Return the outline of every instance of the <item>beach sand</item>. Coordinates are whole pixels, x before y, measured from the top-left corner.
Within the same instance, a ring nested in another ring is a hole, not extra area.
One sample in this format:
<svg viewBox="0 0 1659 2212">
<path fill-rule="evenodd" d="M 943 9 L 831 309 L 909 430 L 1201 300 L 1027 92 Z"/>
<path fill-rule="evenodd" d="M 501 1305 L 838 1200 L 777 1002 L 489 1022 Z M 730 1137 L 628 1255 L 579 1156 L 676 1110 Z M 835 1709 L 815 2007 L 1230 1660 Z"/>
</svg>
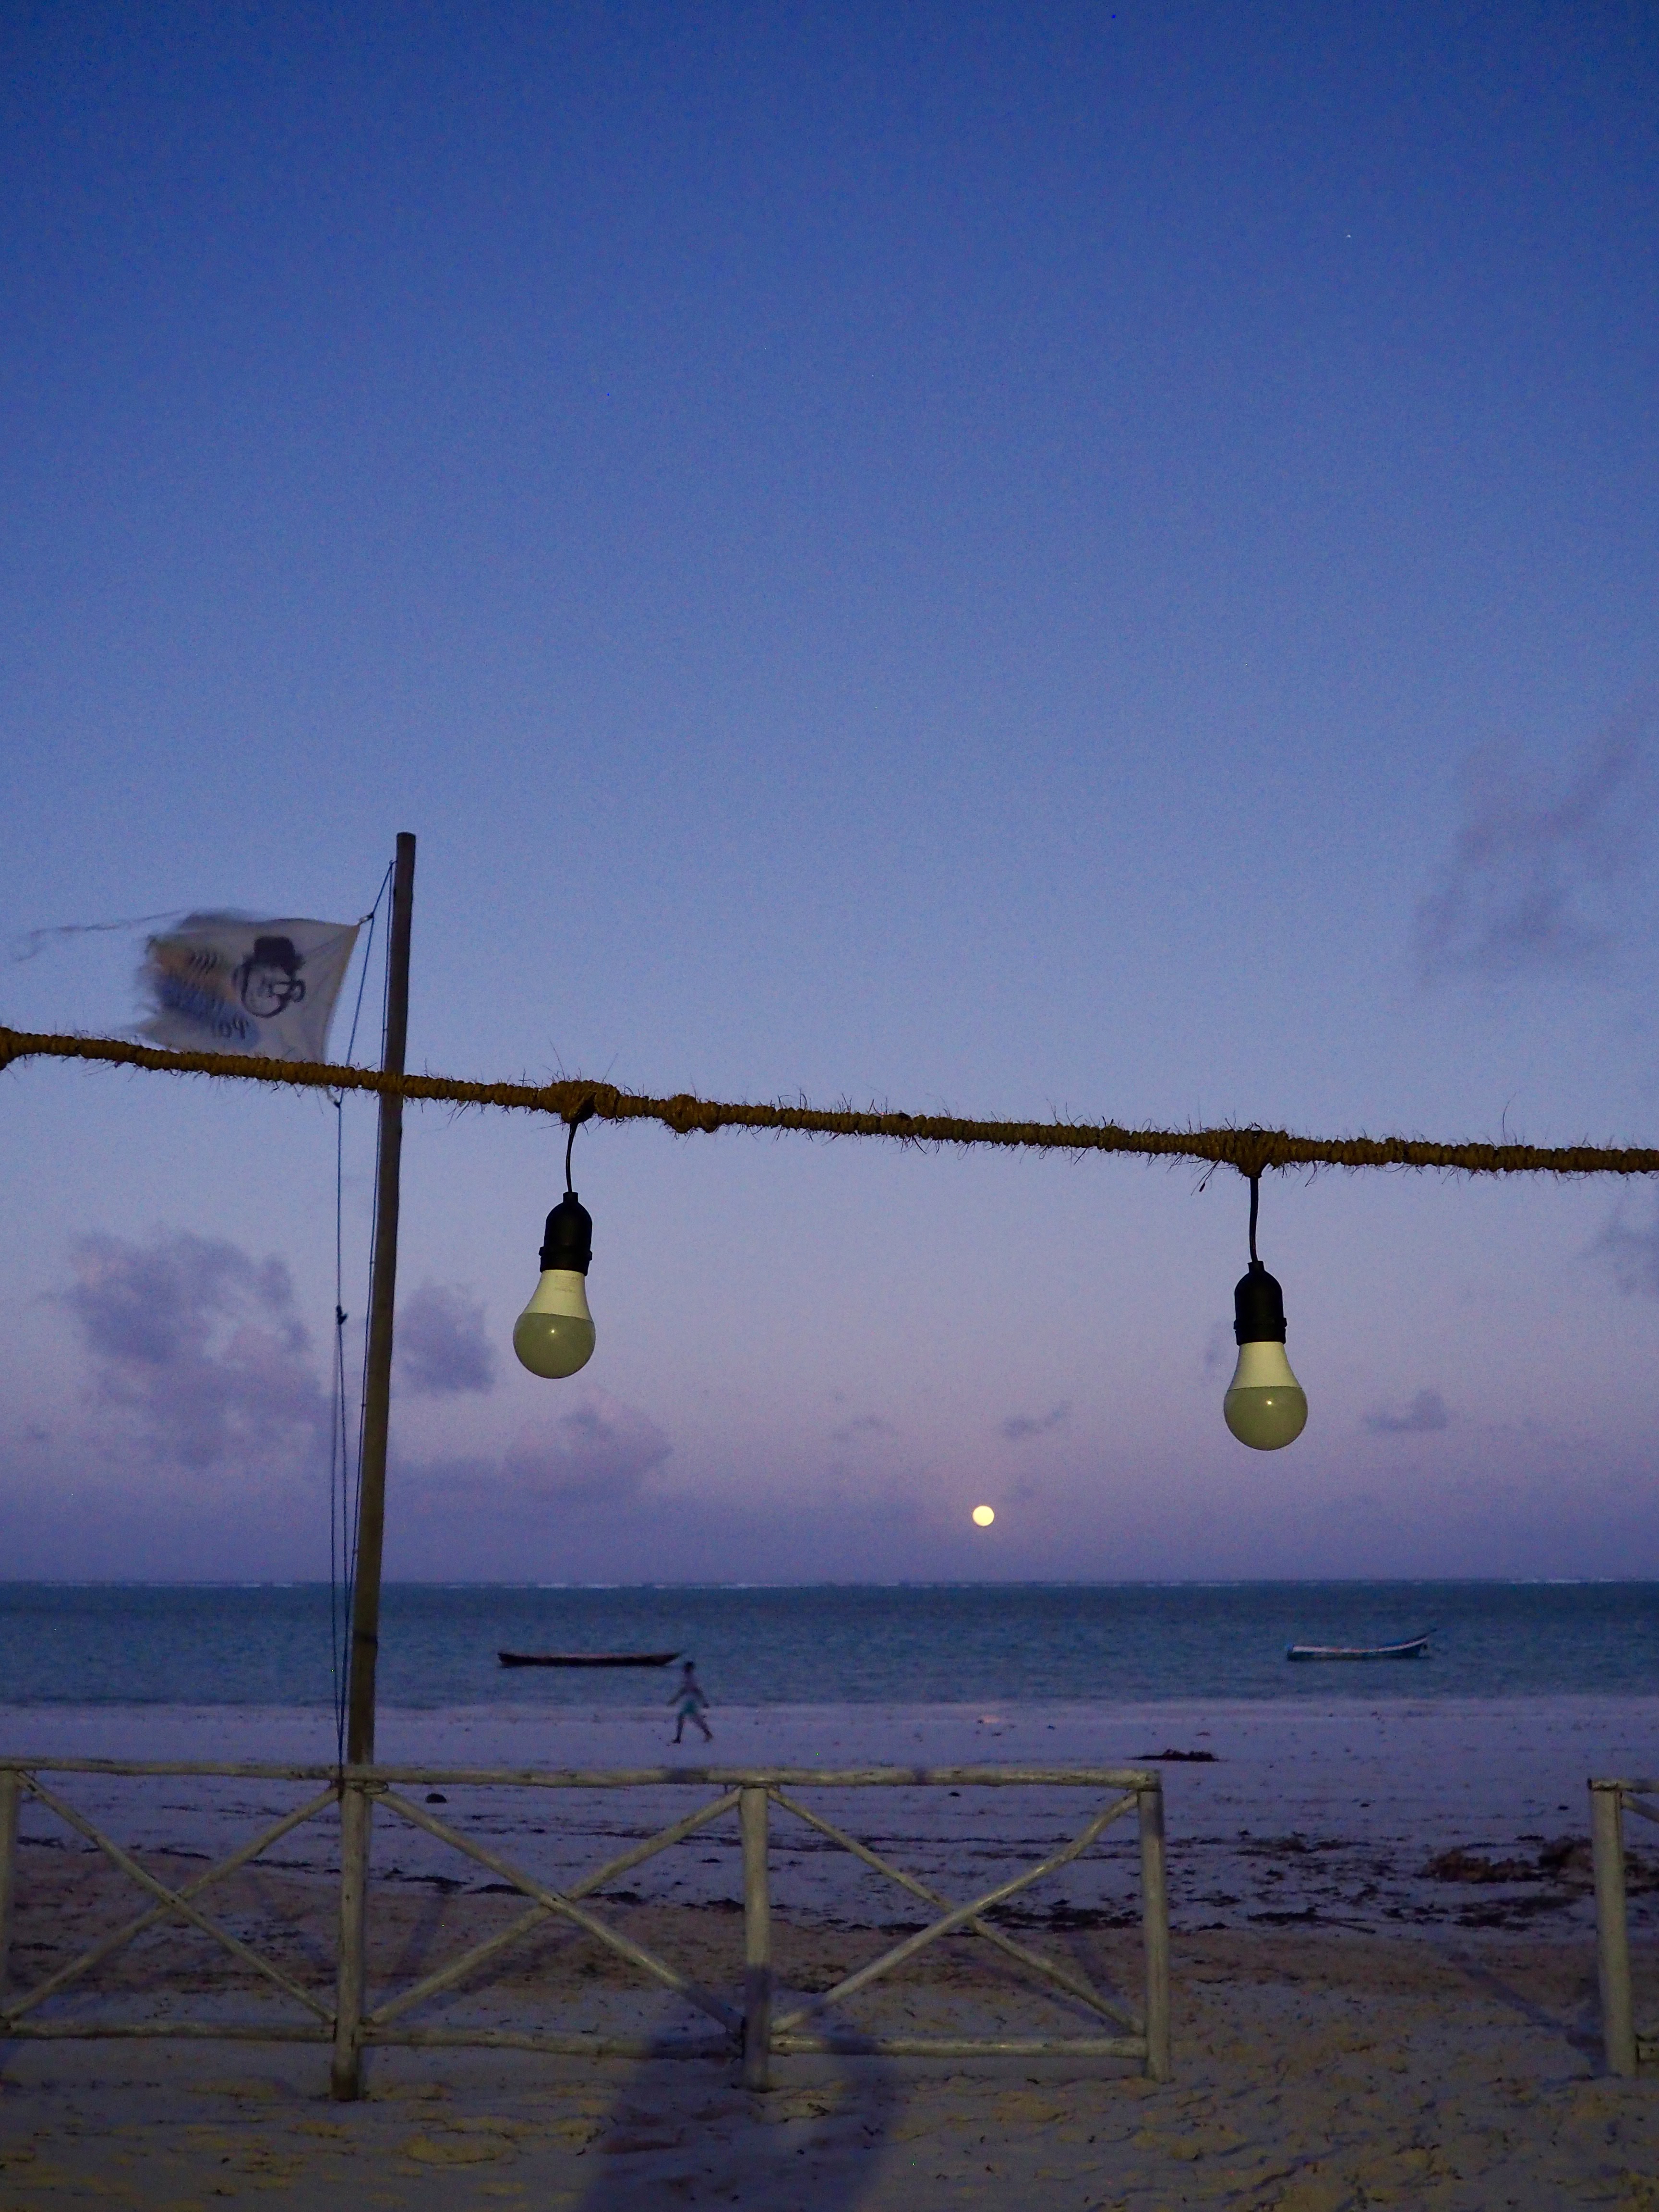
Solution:
<svg viewBox="0 0 1659 2212">
<path fill-rule="evenodd" d="M 1223 2205 L 1312 2212 L 1383 2204 L 1436 2209 L 1613 2205 L 1647 2212 L 1659 2203 L 1659 2080 L 1614 2081 L 1599 2075 L 1592 1960 L 1583 1947 L 1485 1935 L 1447 1940 L 1281 1934 L 1193 1936 L 1179 1946 L 1176 1992 L 1176 2079 L 1168 2085 L 1049 2063 L 782 2061 L 769 2094 L 749 2094 L 718 2061 L 576 2063 L 503 2052 L 374 2053 L 362 2104 L 329 2103 L 323 2051 L 154 2045 L 12 2046 L 0 2074 L 0 2203 L 16 2212 L 75 2204 L 207 2212 L 237 2200 L 406 2208 L 611 2208 L 735 2203 L 758 2212 L 960 2206 L 1155 2207 Z M 986 2000 L 961 1966 L 910 1977 L 876 2016 Z M 652 1930 L 679 1958 L 714 1953 L 732 1930 Z"/>
<path fill-rule="evenodd" d="M 738 2205 L 760 2208 L 1229 2205 L 1325 2212 L 1348 2206 L 1659 2206 L 1659 2073 L 1622 2082 L 1601 2073 L 1583 1777 L 1654 1766 L 1652 1701 L 1575 1699 L 1482 1705 L 775 1710 L 714 1715 L 722 1759 L 1136 1759 L 1166 1750 L 1214 1749 L 1214 1761 L 1169 1764 L 1176 2078 L 1152 2086 L 1126 2066 L 1063 2061 L 779 2060 L 769 2094 L 743 2092 L 724 2056 L 593 2063 L 505 2051 L 374 2051 L 364 2103 L 331 2105 L 324 2046 L 62 2042 L 0 2045 L 0 2208 L 31 2212 L 76 2203 L 210 2212 L 237 2198 L 417 2207 Z M 422 2019 L 686 2037 L 697 2017 L 580 1933 L 542 1929 Z M 993 1882 L 1086 1809 L 1059 1794 L 899 1791 L 838 1799 L 831 1814 L 959 1897 Z M 477 1867 L 382 1819 L 377 1825 L 372 1981 L 398 1986 L 503 1923 L 518 1908 Z M 927 1952 L 851 2007 L 847 2024 L 877 2033 L 1089 2033 L 1091 2016 L 1032 1989 L 967 1936 Z M 703 1835 L 629 1876 L 605 1916 L 716 1990 L 741 1978 L 735 1833 Z M 884 1948 L 920 1909 L 834 1853 L 786 1850 L 779 1831 L 777 1954 L 782 1982 L 807 1994 Z M 386 1716 L 381 1756 L 529 1765 L 641 1764 L 668 1756 L 659 1714 Z M 14 1987 L 33 1983 L 139 1903 L 116 1872 L 33 1812 L 21 1850 Z M 330 1835 L 320 1822 L 214 1893 L 216 1913 L 325 1999 L 333 1944 Z M 312 1756 L 296 1716 L 43 1714 L 4 1717 L 8 1748 L 147 1755 Z M 1018 1933 L 1138 2002 L 1140 1961 L 1131 1836 L 1023 1905 Z M 295 1792 L 222 1785 L 206 1814 L 195 1784 L 107 1784 L 75 1777 L 62 1786 L 175 1882 Z M 576 1867 L 696 1799 L 665 1790 L 659 1804 L 447 1791 L 444 1814 L 526 1864 Z M 200 1936 L 172 1927 L 99 1970 L 98 2003 L 139 2017 L 162 2005 L 246 2019 L 266 2005 L 258 1984 Z M 1633 1904 L 1640 2021 L 1659 2021 L 1658 1871 L 1639 1868 Z"/>
</svg>

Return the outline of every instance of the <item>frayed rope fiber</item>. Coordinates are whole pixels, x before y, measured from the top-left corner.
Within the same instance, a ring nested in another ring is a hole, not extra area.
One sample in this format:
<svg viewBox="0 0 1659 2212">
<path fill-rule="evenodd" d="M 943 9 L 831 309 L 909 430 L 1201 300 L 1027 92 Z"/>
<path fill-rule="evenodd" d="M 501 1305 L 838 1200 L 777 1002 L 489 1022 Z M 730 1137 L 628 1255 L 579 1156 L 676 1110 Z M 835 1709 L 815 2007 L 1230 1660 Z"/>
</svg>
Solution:
<svg viewBox="0 0 1659 2212">
<path fill-rule="evenodd" d="M 415 1100 L 542 1113 L 568 1121 L 587 1111 L 609 1121 L 654 1120 L 682 1135 L 732 1127 L 933 1144 L 1120 1153 L 1227 1165 L 1249 1176 L 1297 1166 L 1438 1169 L 1472 1174 L 1659 1175 L 1659 1149 L 1443 1143 L 1401 1138 L 1311 1139 L 1254 1127 L 1185 1130 L 1131 1129 L 1111 1124 L 991 1121 L 890 1112 L 816 1109 L 804 1105 L 724 1103 L 683 1094 L 659 1099 L 578 1079 L 549 1084 L 480 1083 L 430 1075 L 391 1075 L 374 1069 L 234 1054 L 163 1050 L 125 1040 L 0 1029 L 0 1067 L 29 1058 L 76 1059 L 161 1072 L 337 1091 L 362 1091 Z"/>
</svg>

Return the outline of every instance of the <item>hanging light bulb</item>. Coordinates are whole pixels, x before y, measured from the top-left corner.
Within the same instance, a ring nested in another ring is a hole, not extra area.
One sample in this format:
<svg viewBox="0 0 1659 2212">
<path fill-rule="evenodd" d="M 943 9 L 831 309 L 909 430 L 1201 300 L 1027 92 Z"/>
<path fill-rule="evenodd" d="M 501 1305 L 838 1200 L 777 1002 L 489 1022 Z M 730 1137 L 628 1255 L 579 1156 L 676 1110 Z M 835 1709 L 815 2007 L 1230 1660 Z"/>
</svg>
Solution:
<svg viewBox="0 0 1659 2212">
<path fill-rule="evenodd" d="M 534 1292 L 515 1323 L 513 1340 L 516 1357 L 530 1372 L 550 1380 L 568 1376 L 582 1369 L 595 1350 L 596 1331 L 586 1297 L 586 1279 L 592 1256 L 592 1220 L 571 1187 L 571 1153 L 576 1127 L 594 1111 L 591 1098 L 570 1120 L 567 1149 L 565 1194 L 548 1216 L 540 1256 L 541 1274 Z"/>
<path fill-rule="evenodd" d="M 1238 1348 L 1237 1363 L 1224 1401 L 1224 1418 L 1233 1436 L 1249 1448 L 1267 1451 L 1288 1445 L 1300 1435 L 1307 1421 L 1307 1398 L 1290 1366 L 1285 1349 L 1286 1328 L 1281 1286 L 1259 1260 L 1255 1249 L 1259 1178 L 1250 1177 L 1249 1267 L 1235 1288 L 1235 1335 Z"/>
</svg>

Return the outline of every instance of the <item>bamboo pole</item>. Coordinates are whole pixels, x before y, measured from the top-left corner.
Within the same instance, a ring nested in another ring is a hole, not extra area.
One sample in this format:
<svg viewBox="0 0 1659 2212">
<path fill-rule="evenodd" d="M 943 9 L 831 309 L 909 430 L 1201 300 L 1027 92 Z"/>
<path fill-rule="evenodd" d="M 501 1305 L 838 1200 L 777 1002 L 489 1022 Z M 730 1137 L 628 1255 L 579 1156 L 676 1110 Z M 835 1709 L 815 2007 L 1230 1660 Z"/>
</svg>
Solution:
<svg viewBox="0 0 1659 2212">
<path fill-rule="evenodd" d="M 402 1125 L 402 1095 L 385 1091 L 380 1095 L 377 1162 L 376 1219 L 364 1389 L 363 1433 L 349 1689 L 348 1760 L 353 1765 L 374 1763 L 376 1678 L 398 1245 Z M 398 836 L 392 886 L 383 1072 L 401 1076 L 404 1071 L 416 838 L 406 831 Z"/>
<path fill-rule="evenodd" d="M 745 1975 L 743 2039 L 743 2086 L 754 2092 L 769 2089 L 772 1984 L 771 1930 L 768 1853 L 769 1796 L 764 1789 L 745 1788 L 741 1794 L 739 1810 L 743 1860 Z"/>
<path fill-rule="evenodd" d="M 15 1887 L 17 1838 L 22 1784 L 21 1776 L 15 1771 L 0 1772 L 0 2001 L 3 2000 L 7 1982 L 10 1929 Z"/>
<path fill-rule="evenodd" d="M 325 2025 L 163 2019 L 127 2022 L 80 2020 L 43 2021 L 25 2021 L 4 2030 L 8 2040 L 94 2040 L 138 2039 L 239 2041 L 326 2045 L 330 2032 Z"/>
<path fill-rule="evenodd" d="M 1617 1783 L 1590 1782 L 1593 1862 L 1596 1905 L 1598 1972 L 1607 2065 L 1613 2074 L 1629 2076 L 1638 2070 L 1638 2050 L 1633 2020 L 1625 1876 L 1620 1789 Z"/>
<path fill-rule="evenodd" d="M 611 2057 L 654 2061 L 660 2058 L 720 2058 L 730 2056 L 731 2044 L 725 2037 L 695 2041 L 665 2038 L 592 2035 L 492 2028 L 481 2027 L 453 2028 L 365 2029 L 365 2043 L 398 2048 L 502 2048 L 586 2058 Z"/>
<path fill-rule="evenodd" d="M 366 1898 L 372 1801 L 363 1784 L 347 1781 L 341 1790 L 341 1860 L 337 1975 L 330 2093 L 337 2101 L 353 2101 L 362 2091 L 362 2022 L 366 1977 Z"/>
<path fill-rule="evenodd" d="M 1056 1787 L 1138 1791 L 1152 1787 L 1158 1778 L 1146 1770 L 1090 1767 L 974 1766 L 928 1768 L 891 1766 L 825 1770 L 806 1767 L 673 1767 L 544 1770 L 435 1766 L 275 1763 L 252 1761 L 149 1761 L 0 1754 L 0 1771 L 47 1773 L 82 1773 L 137 1777 L 202 1777 L 339 1783 L 342 1779 L 380 1784 L 594 1790 L 645 1787 L 804 1788 Z"/>
<path fill-rule="evenodd" d="M 1146 2022 L 1147 2076 L 1157 2081 L 1170 2078 L 1170 1965 L 1168 1902 L 1164 1845 L 1164 1802 L 1161 1779 L 1139 1794 L 1142 1907 L 1146 1980 Z"/>
<path fill-rule="evenodd" d="M 854 2056 L 939 2057 L 989 2056 L 1040 2057 L 1104 2057 L 1144 2059 L 1146 2045 L 1140 2037 L 1085 2037 L 1067 2038 L 863 2037 L 848 2033 L 818 2036 L 779 2032 L 773 2039 L 772 2049 L 780 2056 L 827 2054 Z"/>
</svg>

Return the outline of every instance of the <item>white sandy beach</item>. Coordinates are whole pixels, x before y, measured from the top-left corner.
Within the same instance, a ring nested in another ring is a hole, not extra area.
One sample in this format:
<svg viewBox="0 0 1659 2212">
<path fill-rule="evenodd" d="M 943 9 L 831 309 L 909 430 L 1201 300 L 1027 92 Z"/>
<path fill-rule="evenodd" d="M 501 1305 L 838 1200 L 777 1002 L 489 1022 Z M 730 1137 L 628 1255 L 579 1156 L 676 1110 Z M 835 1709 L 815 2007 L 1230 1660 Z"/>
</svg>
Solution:
<svg viewBox="0 0 1659 2212">
<path fill-rule="evenodd" d="M 766 1763 L 1139 1762 L 1165 1751 L 1212 1751 L 1214 1763 L 1166 1763 L 1174 1927 L 1175 2080 L 1156 2087 L 1113 2062 L 782 2059 L 770 2094 L 744 2093 L 722 2057 L 576 2063 L 508 2051 L 374 2051 L 363 2104 L 330 2104 L 324 2047 L 58 2042 L 0 2046 L 0 2208 L 39 2212 L 79 2202 L 148 2212 L 215 2212 L 240 2198 L 330 2207 L 347 2197 L 392 2211 L 736 2204 L 763 2212 L 904 2212 L 963 2205 L 1351 2212 L 1384 2204 L 1455 2212 L 1603 2203 L 1639 2212 L 1659 2209 L 1659 2080 L 1611 2081 L 1601 2071 L 1589 1887 L 1583 1859 L 1548 1846 L 1585 1834 L 1588 1774 L 1653 1768 L 1659 1701 L 1580 1698 L 1498 1704 L 785 1708 L 717 1711 L 714 1747 L 672 1751 L 660 1711 L 521 1709 L 384 1714 L 383 1760 L 523 1768 Z M 1058 1793 L 896 1790 L 838 1798 L 833 1816 L 957 1897 L 988 1885 L 1080 1818 L 1084 1801 Z M 0 1743 L 38 1755 L 327 1759 L 329 1717 L 204 1709 L 33 1709 L 0 1715 Z M 401 1984 L 491 1931 L 518 1909 L 475 1865 L 383 1816 L 376 1824 L 373 1979 Z M 451 2021 L 685 2033 L 685 2008 L 578 1936 L 527 1941 L 447 2011 Z M 780 1820 L 775 1852 L 780 1979 L 810 1990 L 880 1948 L 916 1907 L 833 1852 L 793 1844 Z M 739 1975 L 737 1837 L 730 1822 L 631 1875 L 607 1917 L 719 1986 Z M 64 1790 L 176 1882 L 295 1796 L 294 1785 L 76 1778 Z M 538 1871 L 570 1873 L 695 1802 L 695 1792 L 474 1794 L 451 1786 L 443 1815 Z M 34 1811 L 24 1821 L 14 1987 L 40 1977 L 137 1901 L 110 1868 Z M 859 2001 L 878 2032 L 1079 2032 L 964 1938 Z M 1127 1834 L 1030 1900 L 1020 1932 L 1134 1998 L 1140 1966 L 1132 1837 Z M 301 1829 L 220 1906 L 324 1994 L 332 1948 L 331 1827 Z M 262 1996 L 201 1939 L 171 1933 L 102 1971 L 98 2002 L 149 2016 L 169 2002 L 244 2017 Z M 1632 1895 L 1640 2019 L 1659 2019 L 1650 1887 Z"/>
</svg>

